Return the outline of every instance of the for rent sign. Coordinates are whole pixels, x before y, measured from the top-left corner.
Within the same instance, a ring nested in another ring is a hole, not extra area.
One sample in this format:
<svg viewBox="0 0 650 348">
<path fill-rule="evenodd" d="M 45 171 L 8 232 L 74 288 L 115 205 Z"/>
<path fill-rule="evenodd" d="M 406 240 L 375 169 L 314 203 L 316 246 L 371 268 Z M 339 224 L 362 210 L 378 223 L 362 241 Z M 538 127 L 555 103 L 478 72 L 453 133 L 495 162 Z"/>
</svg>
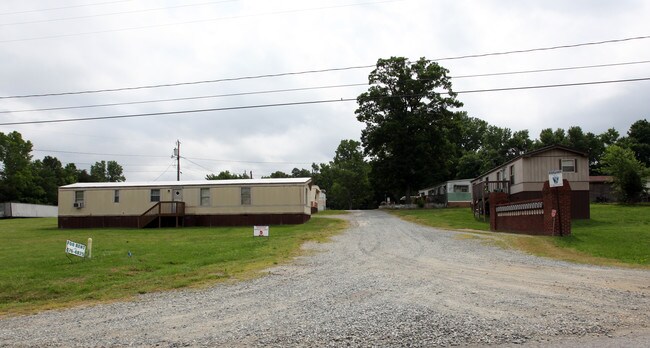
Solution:
<svg viewBox="0 0 650 348">
<path fill-rule="evenodd" d="M 83 244 L 78 243 L 68 240 L 67 239 L 66 244 L 65 252 L 69 254 L 75 255 L 81 257 L 85 257 L 86 251 L 86 246 Z"/>
<path fill-rule="evenodd" d="M 268 237 L 269 235 L 269 226 L 254 226 L 254 237 Z"/>
</svg>

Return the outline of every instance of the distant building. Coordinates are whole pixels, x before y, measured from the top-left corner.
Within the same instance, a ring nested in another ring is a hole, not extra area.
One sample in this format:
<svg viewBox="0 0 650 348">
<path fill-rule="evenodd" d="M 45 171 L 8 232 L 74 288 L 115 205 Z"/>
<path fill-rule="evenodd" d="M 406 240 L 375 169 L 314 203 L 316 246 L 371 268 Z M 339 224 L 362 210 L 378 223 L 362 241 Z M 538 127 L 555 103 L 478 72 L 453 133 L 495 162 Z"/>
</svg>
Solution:
<svg viewBox="0 0 650 348">
<path fill-rule="evenodd" d="M 573 219 L 590 219 L 589 159 L 587 154 L 561 145 L 552 145 L 526 153 L 488 171 L 472 181 L 472 206 L 477 214 L 485 214 L 488 210 L 489 202 L 488 197 L 490 192 L 504 192 L 508 194 L 511 202 L 521 201 L 541 198 L 544 182 L 548 180 L 550 170 L 562 170 L 563 179 L 568 179 L 571 189 L 571 215 Z"/>
<path fill-rule="evenodd" d="M 311 178 L 292 178 L 270 179 L 213 180 L 195 181 L 148 182 L 78 183 L 60 187 L 58 210 L 60 228 L 127 227 L 200 226 L 296 224 L 307 222 L 311 216 Z"/>
<path fill-rule="evenodd" d="M 590 202 L 616 202 L 617 198 L 614 193 L 612 184 L 613 180 L 612 176 L 589 176 L 590 198 Z"/>
<path fill-rule="evenodd" d="M 20 203 L 11 203 L 0 203 L 0 218 L 26 218 L 49 217 L 57 217 L 58 211 L 56 206 L 32 204 Z"/>
<path fill-rule="evenodd" d="M 419 190 L 420 197 L 425 197 L 427 206 L 448 207 L 470 207 L 472 202 L 471 187 L 471 179 L 461 179 L 459 180 L 452 180 L 427 188 Z"/>
</svg>

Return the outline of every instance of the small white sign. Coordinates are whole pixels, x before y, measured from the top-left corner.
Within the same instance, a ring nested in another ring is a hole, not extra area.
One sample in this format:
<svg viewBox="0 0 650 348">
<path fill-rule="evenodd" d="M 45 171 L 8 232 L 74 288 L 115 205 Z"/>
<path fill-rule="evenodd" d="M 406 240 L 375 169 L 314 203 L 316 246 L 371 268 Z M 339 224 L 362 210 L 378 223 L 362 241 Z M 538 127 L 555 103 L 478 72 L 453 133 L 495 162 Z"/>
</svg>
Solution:
<svg viewBox="0 0 650 348">
<path fill-rule="evenodd" d="M 68 240 L 67 239 L 66 244 L 65 252 L 69 254 L 75 255 L 81 257 L 85 257 L 86 250 L 86 246 L 82 244 L 73 242 L 73 241 Z"/>
<path fill-rule="evenodd" d="M 269 226 L 254 226 L 254 237 L 268 237 L 269 235 Z"/>
<path fill-rule="evenodd" d="M 553 170 L 549 172 L 549 186 L 552 187 L 559 187 L 563 186 L 562 170 Z"/>
</svg>

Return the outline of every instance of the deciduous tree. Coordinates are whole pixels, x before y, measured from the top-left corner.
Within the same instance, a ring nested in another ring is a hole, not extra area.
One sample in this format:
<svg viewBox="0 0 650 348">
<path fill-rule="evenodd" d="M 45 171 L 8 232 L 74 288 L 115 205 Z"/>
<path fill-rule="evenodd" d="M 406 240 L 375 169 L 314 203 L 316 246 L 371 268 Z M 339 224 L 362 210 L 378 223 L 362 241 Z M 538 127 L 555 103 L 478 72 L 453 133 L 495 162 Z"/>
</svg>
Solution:
<svg viewBox="0 0 650 348">
<path fill-rule="evenodd" d="M 446 179 L 451 175 L 452 165 L 456 150 L 449 133 L 453 128 L 453 108 L 461 107 L 462 103 L 456 99 L 450 79 L 447 75 L 448 71 L 435 62 L 422 58 L 413 63 L 402 57 L 393 57 L 389 59 L 379 59 L 375 68 L 369 75 L 369 90 L 358 96 L 357 119 L 365 124 L 361 137 L 365 152 L 370 157 L 374 177 L 377 185 L 385 185 L 379 190 L 402 191 L 410 198 L 412 190 L 424 185 Z"/>
</svg>

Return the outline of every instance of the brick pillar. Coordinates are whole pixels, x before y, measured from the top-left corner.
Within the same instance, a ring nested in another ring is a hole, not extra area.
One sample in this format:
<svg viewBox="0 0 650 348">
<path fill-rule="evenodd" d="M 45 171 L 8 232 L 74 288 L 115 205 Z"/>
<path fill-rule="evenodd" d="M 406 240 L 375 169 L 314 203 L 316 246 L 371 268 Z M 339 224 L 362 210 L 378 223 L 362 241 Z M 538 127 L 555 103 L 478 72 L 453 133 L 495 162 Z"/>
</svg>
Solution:
<svg viewBox="0 0 650 348">
<path fill-rule="evenodd" d="M 505 203 L 509 202 L 509 198 L 507 193 L 501 192 L 491 192 L 489 195 L 489 201 L 488 199 L 489 204 L 490 218 L 490 227 L 491 231 L 497 231 L 498 226 L 497 225 L 497 220 L 496 205 L 498 204 Z"/>
<path fill-rule="evenodd" d="M 567 236 L 571 234 L 571 188 L 568 180 L 564 179 L 562 187 L 557 187 L 551 188 L 548 181 L 545 182 L 542 191 L 544 210 L 544 233 L 548 235 L 563 236 Z M 557 212 L 555 218 L 553 218 L 552 213 L 553 209 Z"/>
</svg>

